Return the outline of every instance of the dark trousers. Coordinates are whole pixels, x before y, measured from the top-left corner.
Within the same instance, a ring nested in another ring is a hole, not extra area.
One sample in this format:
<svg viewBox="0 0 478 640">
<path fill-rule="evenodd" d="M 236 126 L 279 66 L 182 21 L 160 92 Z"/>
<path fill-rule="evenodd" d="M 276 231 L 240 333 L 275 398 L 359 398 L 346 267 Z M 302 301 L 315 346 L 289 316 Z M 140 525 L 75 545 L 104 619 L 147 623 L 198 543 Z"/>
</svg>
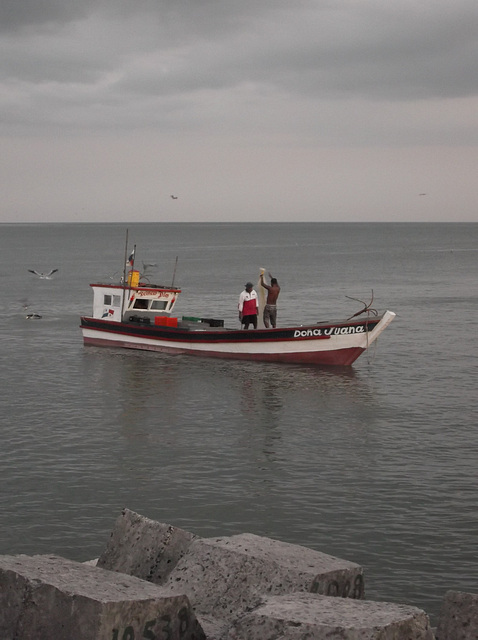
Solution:
<svg viewBox="0 0 478 640">
<path fill-rule="evenodd" d="M 257 329 L 257 314 L 253 314 L 255 315 L 247 315 L 242 317 L 242 321 L 241 321 L 244 326 L 244 329 L 248 329 L 250 324 L 252 324 L 254 329 Z"/>
</svg>

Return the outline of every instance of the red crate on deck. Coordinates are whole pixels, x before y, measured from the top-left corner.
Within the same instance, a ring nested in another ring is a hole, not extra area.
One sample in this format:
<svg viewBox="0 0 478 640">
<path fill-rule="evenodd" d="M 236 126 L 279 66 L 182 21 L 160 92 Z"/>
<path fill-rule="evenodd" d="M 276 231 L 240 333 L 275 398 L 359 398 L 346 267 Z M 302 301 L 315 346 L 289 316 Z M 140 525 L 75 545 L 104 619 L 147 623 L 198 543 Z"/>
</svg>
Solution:
<svg viewBox="0 0 478 640">
<path fill-rule="evenodd" d="M 176 317 L 162 316 L 156 316 L 155 319 L 155 325 L 160 326 L 162 326 L 177 327 L 178 323 L 178 318 Z"/>
</svg>

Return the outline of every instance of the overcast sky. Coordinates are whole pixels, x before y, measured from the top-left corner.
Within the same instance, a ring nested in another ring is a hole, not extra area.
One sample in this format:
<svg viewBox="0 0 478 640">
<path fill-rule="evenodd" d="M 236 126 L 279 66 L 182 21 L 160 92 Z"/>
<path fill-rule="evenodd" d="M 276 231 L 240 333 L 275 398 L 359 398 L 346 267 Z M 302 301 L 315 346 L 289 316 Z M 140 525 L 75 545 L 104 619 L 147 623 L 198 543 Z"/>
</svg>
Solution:
<svg viewBox="0 0 478 640">
<path fill-rule="evenodd" d="M 0 0 L 0 188 L 0 222 L 95 221 L 478 221 L 478 0 L 205 0 Z"/>
</svg>

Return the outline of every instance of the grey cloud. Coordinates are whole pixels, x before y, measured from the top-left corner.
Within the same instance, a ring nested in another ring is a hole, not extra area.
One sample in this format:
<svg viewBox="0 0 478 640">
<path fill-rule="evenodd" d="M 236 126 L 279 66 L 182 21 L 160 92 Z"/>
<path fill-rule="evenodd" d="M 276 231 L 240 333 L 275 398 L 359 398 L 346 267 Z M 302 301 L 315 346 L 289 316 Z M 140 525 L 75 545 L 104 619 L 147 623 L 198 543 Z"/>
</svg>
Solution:
<svg viewBox="0 0 478 640">
<path fill-rule="evenodd" d="M 87 14 L 89 6 L 92 4 L 93 0 L 81 0 L 81 2 L 73 0 L 3 0 L 0 4 L 0 32 L 9 32 L 23 27 L 27 27 L 43 25 L 50 22 L 58 24 L 66 23 L 72 20 L 83 17 Z"/>
<path fill-rule="evenodd" d="M 474 5 L 457 15 L 449 15 L 447 11 L 422 11 L 415 15 L 404 15 L 395 9 L 379 9 L 361 14 L 357 8 L 344 14 L 339 11 L 309 12 L 304 16 L 297 15 L 293 10 L 273 13 L 270 20 L 257 20 L 253 29 L 239 29 L 233 34 L 217 34 L 210 40 L 183 41 L 183 49 L 169 55 L 164 50 L 164 63 L 124 77 L 124 86 L 130 84 L 134 90 L 161 95 L 170 91 L 192 91 L 234 86 L 244 82 L 253 82 L 276 87 L 283 91 L 324 98 L 359 96 L 377 99 L 402 100 L 475 95 L 477 89 L 475 64 L 478 54 L 478 42 L 474 36 L 478 28 L 477 11 Z"/>
<path fill-rule="evenodd" d="M 173 113 L 192 113 L 197 96 L 206 92 L 224 97 L 233 90 L 240 96 L 242 86 L 253 87 L 258 104 L 266 95 L 302 97 L 308 100 L 353 100 L 402 101 L 473 96 L 477 90 L 476 77 L 478 6 L 475 0 L 460 0 L 452 4 L 443 0 L 425 3 L 335 0 L 331 2 L 270 0 L 235 2 L 184 0 L 101 0 L 77 3 L 64 0 L 8 0 L 1 5 L 0 16 L 5 27 L 10 26 L 0 44 L 5 101 L 3 123 L 28 118 L 92 124 L 95 117 L 108 121 L 108 108 L 113 118 L 132 109 L 143 114 L 142 120 L 156 121 Z M 11 30 L 20 26 L 28 27 L 28 33 Z M 28 103 L 21 97 L 29 94 Z"/>
</svg>

